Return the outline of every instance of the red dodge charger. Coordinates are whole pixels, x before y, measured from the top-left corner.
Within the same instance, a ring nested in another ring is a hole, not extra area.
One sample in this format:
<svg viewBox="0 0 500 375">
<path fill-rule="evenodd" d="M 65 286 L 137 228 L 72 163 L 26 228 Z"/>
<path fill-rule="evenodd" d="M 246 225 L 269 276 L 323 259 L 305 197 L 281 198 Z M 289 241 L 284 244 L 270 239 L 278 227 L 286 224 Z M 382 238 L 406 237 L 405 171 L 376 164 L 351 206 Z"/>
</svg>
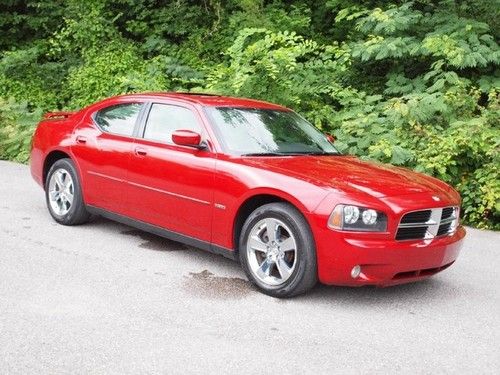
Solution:
<svg viewBox="0 0 500 375">
<path fill-rule="evenodd" d="M 83 224 L 92 215 L 100 215 L 164 237 L 239 260 L 250 281 L 267 294 L 278 297 L 288 297 L 307 291 L 318 281 L 327 284 L 356 286 L 367 285 L 387 286 L 423 279 L 449 267 L 457 258 L 466 231 L 459 224 L 460 196 L 455 190 L 440 180 L 402 168 L 359 160 L 355 157 L 340 154 L 328 138 L 299 115 L 284 107 L 261 101 L 212 95 L 179 93 L 149 93 L 115 97 L 101 101 L 77 112 L 49 112 L 38 126 L 33 139 L 31 157 L 31 174 L 44 189 L 49 212 L 57 222 L 66 225 Z"/>
</svg>

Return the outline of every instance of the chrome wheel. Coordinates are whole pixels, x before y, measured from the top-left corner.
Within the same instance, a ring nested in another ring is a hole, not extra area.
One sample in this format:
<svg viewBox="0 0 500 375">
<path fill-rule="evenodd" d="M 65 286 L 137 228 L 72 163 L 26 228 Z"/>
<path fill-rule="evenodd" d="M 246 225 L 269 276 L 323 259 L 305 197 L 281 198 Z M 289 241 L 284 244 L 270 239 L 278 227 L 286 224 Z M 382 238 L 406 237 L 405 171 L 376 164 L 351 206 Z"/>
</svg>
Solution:
<svg viewBox="0 0 500 375">
<path fill-rule="evenodd" d="M 52 210 L 56 215 L 63 216 L 68 213 L 73 203 L 74 197 L 74 185 L 73 180 L 70 174 L 67 170 L 61 168 L 58 169 L 51 175 L 48 186 L 48 193 L 50 206 Z"/>
<path fill-rule="evenodd" d="M 250 270 L 259 281 L 271 286 L 276 286 L 285 283 L 291 276 L 295 268 L 297 261 L 297 243 L 292 232 L 286 224 L 279 219 L 271 218 L 266 218 L 256 223 L 252 228 L 248 237 L 247 246 L 246 251 Z"/>
</svg>

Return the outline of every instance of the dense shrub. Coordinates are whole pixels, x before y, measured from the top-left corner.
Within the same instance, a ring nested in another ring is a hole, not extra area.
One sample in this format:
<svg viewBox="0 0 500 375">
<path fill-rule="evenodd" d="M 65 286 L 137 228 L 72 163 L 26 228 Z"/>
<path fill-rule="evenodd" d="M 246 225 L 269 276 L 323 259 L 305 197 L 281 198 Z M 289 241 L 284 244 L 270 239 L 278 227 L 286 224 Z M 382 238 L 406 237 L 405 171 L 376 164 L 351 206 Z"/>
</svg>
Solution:
<svg viewBox="0 0 500 375">
<path fill-rule="evenodd" d="M 24 163 L 28 161 L 31 141 L 31 139 L 37 123 L 42 115 L 41 110 L 30 111 L 28 107 L 27 103 L 17 103 L 13 101 L 5 101 L 0 98 L 0 159 L 12 160 Z"/>
<path fill-rule="evenodd" d="M 441 178 L 456 187 L 462 193 L 464 220 L 479 227 L 500 229 L 500 209 L 499 146 L 500 140 L 499 9 L 486 1 L 432 0 L 387 2 L 338 0 L 316 1 L 209 0 L 205 1 L 117 0 L 54 0 L 46 2 L 11 0 L 0 12 L 0 99 L 0 157 L 26 161 L 31 131 L 41 111 L 78 108 L 107 96 L 129 92 L 164 90 L 207 91 L 265 99 L 293 107 L 321 129 L 333 133 L 341 151 L 362 157 L 409 167 Z"/>
</svg>

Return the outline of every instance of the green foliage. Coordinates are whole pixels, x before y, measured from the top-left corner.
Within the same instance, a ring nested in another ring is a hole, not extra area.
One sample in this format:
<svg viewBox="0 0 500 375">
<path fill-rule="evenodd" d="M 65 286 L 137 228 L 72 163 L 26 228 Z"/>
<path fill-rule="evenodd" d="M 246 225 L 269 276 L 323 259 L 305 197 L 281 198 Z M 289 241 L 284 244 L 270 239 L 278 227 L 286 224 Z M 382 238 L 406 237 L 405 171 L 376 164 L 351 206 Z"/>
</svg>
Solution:
<svg viewBox="0 0 500 375">
<path fill-rule="evenodd" d="M 19 101 L 23 101 L 27 100 L 31 103 L 44 108 L 57 107 L 59 103 L 58 92 L 58 80 L 64 79 L 64 76 L 60 69 L 60 65 L 52 62 L 45 61 L 43 57 L 44 51 L 44 46 L 40 44 L 22 49 L 9 51 L 5 52 L 0 60 L 0 97 L 12 97 Z"/>
<path fill-rule="evenodd" d="M 0 157 L 25 161 L 34 124 L 41 111 L 78 108 L 108 96 L 130 92 L 169 90 L 208 91 L 264 99 L 293 107 L 321 129 L 336 135 L 339 150 L 362 157 L 412 168 L 447 181 L 462 193 L 464 221 L 482 228 L 500 229 L 499 126 L 500 69 L 499 30 L 500 8 L 482 0 L 357 1 L 347 0 L 310 1 L 212 0 L 197 1 L 129 0 L 54 0 L 48 1 L 8 0 L 0 12 L 0 102 Z"/>
<path fill-rule="evenodd" d="M 346 69 L 344 57 L 346 53 L 336 46 L 325 46 L 304 38 L 293 32 L 274 32 L 261 28 L 257 29 L 249 28 L 241 31 L 233 44 L 227 51 L 230 63 L 217 66 L 208 77 L 208 88 L 218 92 L 233 93 L 245 96 L 251 96 L 291 105 L 299 105 L 304 101 L 311 105 L 313 100 L 322 95 L 331 95 L 335 92 L 345 90 L 338 84 L 338 77 Z M 331 78 L 331 82 L 325 82 L 324 76 Z"/>
<path fill-rule="evenodd" d="M 127 84 L 129 76 L 140 74 L 144 68 L 144 62 L 137 54 L 137 50 L 132 46 L 126 45 L 113 44 L 97 51 L 91 50 L 84 54 L 84 61 L 82 65 L 70 69 L 67 79 L 67 84 L 64 89 L 69 100 L 69 105 L 75 108 L 82 107 L 88 104 L 102 99 L 106 97 L 112 96 L 130 91 L 130 86 Z"/>
<path fill-rule="evenodd" d="M 14 160 L 23 163 L 28 162 L 32 135 L 42 115 L 42 110 L 29 111 L 27 103 L 17 103 L 13 101 L 6 101 L 0 98 L 0 159 Z"/>
</svg>

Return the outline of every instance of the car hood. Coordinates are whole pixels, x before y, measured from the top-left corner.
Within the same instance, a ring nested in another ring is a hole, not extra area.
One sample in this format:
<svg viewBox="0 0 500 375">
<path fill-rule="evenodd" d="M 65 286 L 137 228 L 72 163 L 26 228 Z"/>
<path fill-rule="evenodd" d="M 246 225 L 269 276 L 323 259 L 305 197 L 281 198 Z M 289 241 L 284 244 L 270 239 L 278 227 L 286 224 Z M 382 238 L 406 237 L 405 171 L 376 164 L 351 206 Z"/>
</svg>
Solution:
<svg viewBox="0 0 500 375">
<path fill-rule="evenodd" d="M 246 157 L 241 159 L 244 164 L 250 165 L 301 179 L 325 188 L 334 188 L 342 190 L 358 190 L 378 198 L 427 192 L 446 193 L 450 188 L 444 183 L 434 178 L 404 168 L 372 162 L 363 161 L 351 156 L 291 156 L 289 157 Z"/>
</svg>

